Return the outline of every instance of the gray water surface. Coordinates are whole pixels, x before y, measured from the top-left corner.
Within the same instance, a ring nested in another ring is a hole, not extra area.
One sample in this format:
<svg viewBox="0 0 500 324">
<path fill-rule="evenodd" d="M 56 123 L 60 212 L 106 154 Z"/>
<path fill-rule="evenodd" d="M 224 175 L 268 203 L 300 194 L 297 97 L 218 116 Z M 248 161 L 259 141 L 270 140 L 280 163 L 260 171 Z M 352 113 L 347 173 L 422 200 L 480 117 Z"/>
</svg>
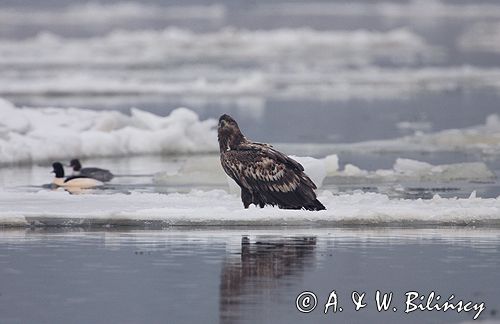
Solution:
<svg viewBox="0 0 500 324">
<path fill-rule="evenodd" d="M 150 231 L 121 229 L 108 231 L 62 230 L 0 230 L 0 322 L 5 323 L 299 323 L 307 322 L 322 323 L 340 322 L 345 323 L 460 323 L 472 320 L 475 312 L 468 313 L 416 311 L 409 314 L 404 313 L 405 292 L 416 291 L 426 295 L 434 291 L 445 299 L 454 294 L 456 300 L 484 302 L 486 307 L 479 318 L 498 321 L 500 279 L 499 274 L 500 231 L 496 229 L 443 228 L 437 229 L 397 229 L 357 228 L 353 229 L 249 228 L 227 228 Z M 300 313 L 295 306 L 296 297 L 303 291 L 315 292 L 318 300 L 318 307 L 309 314 Z M 377 290 L 394 293 L 392 306 L 398 311 L 377 312 L 373 298 Z M 331 290 L 336 290 L 342 312 L 323 314 L 323 307 Z M 352 291 L 365 292 L 366 308 L 356 312 L 350 298 Z"/>
</svg>

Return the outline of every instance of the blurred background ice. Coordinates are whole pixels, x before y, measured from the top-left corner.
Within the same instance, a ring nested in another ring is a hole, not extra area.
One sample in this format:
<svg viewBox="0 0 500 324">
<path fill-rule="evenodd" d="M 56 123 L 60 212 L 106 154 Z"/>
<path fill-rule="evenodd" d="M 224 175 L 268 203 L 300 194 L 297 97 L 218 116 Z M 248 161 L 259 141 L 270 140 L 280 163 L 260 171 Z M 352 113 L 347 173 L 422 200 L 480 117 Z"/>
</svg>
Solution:
<svg viewBox="0 0 500 324">
<path fill-rule="evenodd" d="M 128 110 L 134 106 L 165 116 L 178 106 L 186 106 L 199 114 L 201 118 L 216 117 L 223 111 L 233 114 L 252 137 L 258 140 L 285 142 L 352 142 L 393 137 L 414 129 L 397 127 L 402 122 L 427 125 L 425 131 L 465 127 L 483 123 L 488 115 L 499 112 L 498 97 L 500 86 L 500 4 L 496 1 L 453 1 L 449 0 L 373 1 L 182 1 L 162 0 L 135 2 L 112 1 L 86 2 L 68 0 L 34 1 L 1 0 L 0 5 L 0 96 L 19 105 Z"/>
<path fill-rule="evenodd" d="M 248 138 L 276 144 L 287 153 L 318 158 L 337 153 L 341 170 L 350 165 L 367 172 L 392 169 L 398 158 L 410 159 L 434 165 L 481 163 L 497 176 L 500 169 L 500 104 L 500 2 L 492 0 L 292 1 L 162 0 L 140 1 L 0 0 L 0 98 L 0 147 L 3 154 L 0 163 L 44 163 L 71 155 L 87 158 L 120 155 L 155 154 L 174 155 L 217 151 L 214 134 L 208 130 L 184 133 L 168 128 L 176 120 L 168 116 L 180 106 L 196 114 L 191 117 L 209 126 L 222 112 L 234 115 Z M 497 197 L 500 191 L 490 176 L 488 182 L 464 189 L 462 195 L 467 196 L 475 188 L 481 196 Z M 51 119 L 51 114 L 58 114 L 57 127 L 48 127 L 37 121 Z M 151 162 L 150 173 L 163 172 L 168 168 L 153 169 L 155 162 Z M 93 114 L 68 107 L 101 111 Z M 103 162 L 109 166 L 120 165 L 116 160 Z M 454 184 L 444 189 L 461 188 L 464 184 Z M 419 193 L 422 183 L 412 185 Z M 46 107 L 55 107 L 56 113 Z"/>
</svg>

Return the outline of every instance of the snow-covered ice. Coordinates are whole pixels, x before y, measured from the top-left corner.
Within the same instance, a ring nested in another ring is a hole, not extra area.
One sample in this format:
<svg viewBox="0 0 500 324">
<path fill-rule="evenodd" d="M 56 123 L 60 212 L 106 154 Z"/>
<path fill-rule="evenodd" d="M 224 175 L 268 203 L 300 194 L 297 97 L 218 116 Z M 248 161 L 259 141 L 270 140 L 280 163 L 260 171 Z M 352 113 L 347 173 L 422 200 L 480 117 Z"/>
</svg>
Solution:
<svg viewBox="0 0 500 324">
<path fill-rule="evenodd" d="M 435 52 L 421 37 L 407 29 L 397 29 L 385 32 L 363 30 L 347 31 L 323 31 L 305 28 L 266 30 L 250 30 L 226 28 L 213 32 L 198 33 L 185 29 L 171 27 L 161 30 L 144 30 L 138 31 L 116 30 L 104 36 L 89 38 L 68 38 L 45 32 L 33 38 L 21 40 L 0 39 L 0 56 L 2 65 L 25 64 L 47 64 L 64 66 L 70 64 L 88 65 L 92 64 L 103 65 L 146 64 L 151 65 L 161 63 L 221 61 L 228 60 L 236 62 L 254 61 L 261 62 L 278 62 L 286 58 L 286 62 L 295 62 L 299 61 L 310 62 L 325 60 L 334 65 L 344 65 L 348 64 L 363 65 L 381 58 L 402 63 L 419 61 L 423 57 L 432 56 Z"/>
<path fill-rule="evenodd" d="M 214 153 L 214 156 L 191 158 L 176 172 L 160 173 L 154 178 L 157 183 L 177 184 L 195 181 L 202 184 L 220 184 L 226 182 L 216 154 L 218 151 L 215 127 L 217 121 L 210 119 L 201 121 L 197 114 L 185 108 L 176 109 L 168 116 L 162 117 L 137 109 L 131 109 L 131 116 L 115 111 L 96 111 L 72 108 L 24 108 L 16 107 L 8 101 L 0 100 L 0 108 L 3 114 L 0 123 L 0 164 L 44 162 L 74 158 L 124 156 L 148 154 Z M 303 164 L 311 178 L 320 187 L 324 179 L 329 176 L 346 177 L 361 177 L 384 181 L 403 180 L 436 180 L 443 181 L 466 180 L 490 180 L 495 178 L 495 174 L 482 162 L 436 165 L 405 159 L 396 160 L 392 169 L 368 171 L 351 164 L 346 165 L 343 170 L 339 170 L 338 155 L 333 154 L 322 159 L 292 156 Z M 484 153 L 493 154 L 500 152 L 500 119 L 498 115 L 490 115 L 484 124 L 463 129 L 448 130 L 425 134 L 421 133 L 396 139 L 356 143 L 331 145 L 330 152 L 334 152 L 351 151 L 375 152 L 420 151 L 425 152 L 478 150 Z"/>
<path fill-rule="evenodd" d="M 221 190 L 202 191 L 194 190 L 186 194 L 133 193 L 129 194 L 91 194 L 73 195 L 61 190 L 56 191 L 41 191 L 33 193 L 6 191 L 0 192 L 0 224 L 9 226 L 46 225 L 69 226 L 102 225 L 142 225 L 173 226 L 194 225 L 205 226 L 266 225 L 273 226 L 296 225 L 346 225 L 350 224 L 385 225 L 404 225 L 413 226 L 430 224 L 449 225 L 500 224 L 500 198 L 492 199 L 477 198 L 472 195 L 467 199 L 443 198 L 436 196 L 430 200 L 421 200 L 389 199 L 386 195 L 373 193 L 361 193 L 334 195 L 328 191 L 320 191 L 318 197 L 326 206 L 328 210 L 317 212 L 286 210 L 269 207 L 262 209 L 257 208 L 243 209 L 240 198 Z"/>
<path fill-rule="evenodd" d="M 210 98 L 216 102 L 230 99 L 234 102 L 241 97 L 255 100 L 259 98 L 291 99 L 319 99 L 327 101 L 343 101 L 355 99 L 372 100 L 392 99 L 397 100 L 406 100 L 419 93 L 438 93 L 454 91 L 488 89 L 496 92 L 500 91 L 500 69 L 464 66 L 416 68 L 382 68 L 369 65 L 358 69 L 336 69 L 328 62 L 310 62 L 316 65 L 304 69 L 295 62 L 286 63 L 272 61 L 268 66 L 256 69 L 229 69 L 225 67 L 207 68 L 203 66 L 182 66 L 169 68 L 169 74 L 160 68 L 153 70 L 149 67 L 131 69 L 118 67 L 106 70 L 106 74 L 98 67 L 81 70 L 76 69 L 77 73 L 68 73 L 65 69 L 39 68 L 20 71 L 16 68 L 6 68 L 0 80 L 0 96 L 47 96 L 46 100 L 52 96 L 106 96 L 165 95 L 193 100 L 204 98 Z"/>
<path fill-rule="evenodd" d="M 179 108 L 171 112 L 170 116 L 162 117 L 137 109 L 131 109 L 131 116 L 114 111 L 95 111 L 72 108 L 19 108 L 0 98 L 0 108 L 2 115 L 0 122 L 0 164 L 7 164 L 57 160 L 61 159 L 65 160 L 76 157 L 117 156 L 160 153 L 171 154 L 213 152 L 217 150 L 215 127 L 216 121 L 212 119 L 201 121 L 197 114 L 186 108 Z"/>
<path fill-rule="evenodd" d="M 410 159 L 398 158 L 395 162 L 392 169 L 381 169 L 374 171 L 367 171 L 350 164 L 346 165 L 344 170 L 335 175 L 343 177 L 352 177 L 365 178 L 373 180 L 386 181 L 402 181 L 406 180 L 419 181 L 427 181 L 446 182 L 463 180 L 466 181 L 486 181 L 496 179 L 496 175 L 485 163 L 481 162 L 455 163 L 451 164 L 433 165 L 429 163 Z"/>
<path fill-rule="evenodd" d="M 387 31 L 353 30 L 317 30 L 309 28 L 287 28 L 267 30 L 253 30 L 226 28 L 210 32 L 197 32 L 176 27 L 171 27 L 161 30 L 116 30 L 107 34 L 88 38 L 64 37 L 47 31 L 27 39 L 0 39 L 0 65 L 2 69 L 0 80 L 0 96 L 58 97 L 98 95 L 102 96 L 165 95 L 188 99 L 205 98 L 222 99 L 246 97 L 254 98 L 344 100 L 358 99 L 371 100 L 408 98 L 415 94 L 484 89 L 500 90 L 500 68 L 460 65 L 436 65 L 428 63 L 446 62 L 446 54 L 443 48 L 430 44 L 418 34 L 409 29 L 395 29 Z"/>
<path fill-rule="evenodd" d="M 291 157 L 303 165 L 306 173 L 320 189 L 326 177 L 335 177 L 334 183 L 358 182 L 360 180 L 366 180 L 372 182 L 422 181 L 446 182 L 457 181 L 494 181 L 496 177 L 495 173 L 483 162 L 473 162 L 433 165 L 429 163 L 410 159 L 400 158 L 396 159 L 391 169 L 380 169 L 372 171 L 362 169 L 352 164 L 347 164 L 341 169 L 339 165 L 339 158 L 335 153 L 324 158 L 303 157 L 291 155 Z M 227 177 L 221 168 L 218 155 L 188 158 L 177 169 L 166 172 L 160 172 L 155 175 L 154 182 L 158 184 L 169 185 L 187 185 L 192 184 L 215 185 L 222 185 L 226 183 Z"/>
<path fill-rule="evenodd" d="M 450 129 L 436 132 L 426 133 L 417 132 L 416 134 L 399 138 L 384 140 L 378 140 L 362 142 L 350 144 L 343 144 L 335 145 L 335 150 L 340 151 L 375 152 L 434 152 L 443 151 L 448 152 L 453 151 L 460 152 L 478 151 L 485 154 L 500 154 L 500 115 L 494 114 L 487 117 L 484 124 L 474 126 L 461 129 Z"/>
</svg>

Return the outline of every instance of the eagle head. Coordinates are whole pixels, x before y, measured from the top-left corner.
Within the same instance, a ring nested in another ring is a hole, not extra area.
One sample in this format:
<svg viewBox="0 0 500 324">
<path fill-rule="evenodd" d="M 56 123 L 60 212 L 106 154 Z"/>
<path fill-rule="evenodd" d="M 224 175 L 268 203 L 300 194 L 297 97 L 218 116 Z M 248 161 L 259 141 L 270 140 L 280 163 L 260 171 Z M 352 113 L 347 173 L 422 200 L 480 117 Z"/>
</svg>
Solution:
<svg viewBox="0 0 500 324">
<path fill-rule="evenodd" d="M 218 128 L 218 136 L 219 144 L 221 152 L 233 149 L 240 143 L 246 139 L 241 132 L 237 123 L 232 117 L 224 113 L 219 119 Z"/>
<path fill-rule="evenodd" d="M 239 128 L 237 122 L 230 116 L 226 114 L 224 114 L 220 116 L 219 121 L 218 128 L 224 128 L 230 125 L 234 127 Z"/>
</svg>

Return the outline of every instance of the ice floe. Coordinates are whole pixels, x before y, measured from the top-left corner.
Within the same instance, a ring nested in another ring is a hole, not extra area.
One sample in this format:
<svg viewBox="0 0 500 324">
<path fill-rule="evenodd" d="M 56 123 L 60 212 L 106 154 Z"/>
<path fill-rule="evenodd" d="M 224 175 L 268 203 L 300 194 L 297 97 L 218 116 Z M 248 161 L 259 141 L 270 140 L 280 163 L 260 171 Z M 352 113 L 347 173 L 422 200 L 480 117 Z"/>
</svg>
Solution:
<svg viewBox="0 0 500 324">
<path fill-rule="evenodd" d="M 465 51 L 472 52 L 500 53 L 500 23 L 483 23 L 485 22 L 475 24 L 464 32 L 460 37 L 458 41 L 458 44 L 461 49 Z"/>
<path fill-rule="evenodd" d="M 435 182 L 466 181 L 491 181 L 497 178 L 495 173 L 489 169 L 485 163 L 481 162 L 458 163 L 437 165 L 410 159 L 398 158 L 395 163 L 392 169 L 381 169 L 374 171 L 369 171 L 363 170 L 351 164 L 345 165 L 344 170 L 332 175 L 336 176 L 350 178 L 358 178 L 382 181 L 426 181 Z"/>
<path fill-rule="evenodd" d="M 226 10 L 225 6 L 216 4 L 210 5 L 201 5 L 163 6 L 145 3 L 128 1 L 113 3 L 94 2 L 84 2 L 67 6 L 59 6 L 55 8 L 49 7 L 29 7 L 29 13 L 27 8 L 2 6 L 0 13 L 0 22 L 4 25 L 12 25 L 16 26 L 23 25 L 56 26 L 62 26 L 66 25 L 77 26 L 81 25 L 88 27 L 90 23 L 94 28 L 105 26 L 115 27 L 119 26 L 128 27 L 132 22 L 147 21 L 154 21 L 158 22 L 186 20 L 186 19 L 197 20 L 209 20 L 216 21 L 223 20 L 226 15 Z M 29 19 L 25 18 L 29 15 Z"/>
<path fill-rule="evenodd" d="M 352 164 L 346 164 L 343 168 L 339 168 L 339 157 L 335 154 L 322 158 L 290 156 L 303 165 L 306 173 L 318 187 L 322 187 L 325 178 L 330 178 L 329 183 L 358 183 L 362 181 L 372 183 L 398 182 L 402 181 L 425 182 L 479 181 L 492 181 L 496 180 L 496 174 L 483 162 L 473 162 L 433 165 L 429 163 L 410 159 L 398 158 L 391 169 L 380 169 L 372 171 L 362 169 Z M 219 156 L 215 156 L 189 157 L 175 170 L 157 173 L 154 178 L 154 183 L 173 186 L 180 185 L 224 185 L 228 180 L 220 165 Z M 237 187 L 231 186 L 231 192 L 238 192 Z"/>
<path fill-rule="evenodd" d="M 0 192 L 0 224 L 6 226 L 40 226 L 44 225 L 61 226 L 114 225 L 185 226 L 191 225 L 204 226 L 259 225 L 279 226 L 292 225 L 346 225 L 350 224 L 419 226 L 428 224 L 451 225 L 467 225 L 500 224 L 500 199 L 487 199 L 471 197 L 467 199 L 443 198 L 436 196 L 429 200 L 421 200 L 389 199 L 386 195 L 373 193 L 361 193 L 334 195 L 328 191 L 320 191 L 318 198 L 328 207 L 326 211 L 316 212 L 285 210 L 270 207 L 262 209 L 257 208 L 243 209 L 240 198 L 221 190 L 202 191 L 194 190 L 186 194 L 171 194 L 143 193 L 100 195 L 95 194 L 71 195 L 63 191 L 41 191 L 36 193 L 14 192 L 4 191 Z"/>
<path fill-rule="evenodd" d="M 331 65 L 365 65 L 381 59 L 402 63 L 414 63 L 433 56 L 436 49 L 426 43 L 422 37 L 407 29 L 397 29 L 384 32 L 361 30 L 348 31 L 338 30 L 323 31 L 306 28 L 264 30 L 251 30 L 227 28 L 211 32 L 196 32 L 176 27 L 171 27 L 161 30 L 141 30 L 137 31 L 117 30 L 106 35 L 87 38 L 72 38 L 64 37 L 48 32 L 43 32 L 34 37 L 26 39 L 0 39 L 0 63 L 5 66 L 16 64 L 39 64 L 66 66 L 70 64 L 87 65 L 144 65 L 175 64 L 179 62 L 203 63 L 224 62 L 269 62 L 286 64 L 311 63 L 323 61 Z"/>
<path fill-rule="evenodd" d="M 414 135 L 388 140 L 381 140 L 361 142 L 347 145 L 334 145 L 337 151 L 389 152 L 425 152 L 448 151 L 478 151 L 485 154 L 500 154 L 500 115 L 493 114 L 487 117 L 484 124 L 461 129 L 451 129 L 430 133 L 423 133 L 419 132 Z"/>
<path fill-rule="evenodd" d="M 408 29 L 397 29 L 386 31 L 355 30 L 351 31 L 337 30 L 321 31 L 308 28 L 293 28 L 266 30 L 250 30 L 226 28 L 210 32 L 197 32 L 175 27 L 171 27 L 161 30 L 116 30 L 105 35 L 86 38 L 72 38 L 45 32 L 28 39 L 0 39 L 0 64 L 2 71 L 0 78 L 0 95 L 7 96 L 58 97 L 107 95 L 105 96 L 164 95 L 186 98 L 257 98 L 343 100 L 358 99 L 399 99 L 423 92 L 439 92 L 484 89 L 500 90 L 500 69 L 468 66 L 422 66 L 422 64 L 442 61 L 444 57 L 442 49 L 430 44 L 419 35 Z"/>
<path fill-rule="evenodd" d="M 166 96 L 189 100 L 210 99 L 216 102 L 227 100 L 237 103 L 239 99 L 249 98 L 255 101 L 263 98 L 286 99 L 311 99 L 329 101 L 340 101 L 356 99 L 369 100 L 391 99 L 404 100 L 420 93 L 439 93 L 451 91 L 470 91 L 486 89 L 500 92 L 500 69 L 490 68 L 456 67 L 410 69 L 391 69 L 371 67 L 360 69 L 334 70 L 326 68 L 322 71 L 303 70 L 274 72 L 256 69 L 256 71 L 214 69 L 210 71 L 200 71 L 195 68 L 185 71 L 177 71 L 174 67 L 167 75 L 161 69 L 154 72 L 138 69 L 126 70 L 106 70 L 107 75 L 102 75 L 102 71 L 81 71 L 81 73 L 69 74 L 63 70 L 57 71 L 44 71 L 34 75 L 27 71 L 6 73 L 0 78 L 0 95 L 5 96 L 58 98 L 79 97 L 108 96 L 108 101 L 116 97 L 118 101 L 121 96 Z M 402 129 L 415 126 L 402 124 Z"/>
<path fill-rule="evenodd" d="M 19 108 L 4 100 L 0 100 L 0 108 L 2 115 L 0 122 L 0 164 L 8 164 L 67 159 L 75 157 L 97 157 L 163 153 L 172 154 L 212 152 L 217 150 L 216 134 L 214 128 L 216 121 L 212 119 L 201 121 L 197 114 L 186 108 L 178 108 L 164 118 L 138 109 L 132 109 L 130 116 L 114 111 L 96 111 L 72 108 Z"/>
<path fill-rule="evenodd" d="M 283 2 L 264 4 L 258 6 L 257 13 L 264 15 L 303 16 L 332 16 L 345 17 L 347 16 L 374 17 L 378 16 L 386 18 L 399 19 L 433 19 L 437 18 L 458 19 L 497 18 L 500 16 L 500 6 L 495 3 L 454 3 L 451 1 L 427 0 L 412 0 L 404 2 L 388 1 L 379 1 L 371 3 L 364 1 L 334 2 L 309 2 L 305 3 L 297 2 Z"/>
<path fill-rule="evenodd" d="M 113 99 L 120 100 L 120 96 L 168 96 L 172 98 L 183 98 L 194 101 L 207 98 L 215 102 L 229 100 L 235 104 L 241 99 L 249 98 L 254 101 L 270 98 L 290 100 L 295 99 L 309 99 L 329 101 L 341 101 L 357 99 L 368 100 L 406 100 L 419 93 L 438 93 L 458 91 L 490 90 L 500 92 L 500 69 L 494 68 L 463 67 L 389 68 L 368 67 L 357 69 L 346 69 L 336 70 L 325 61 L 325 66 L 319 62 L 315 68 L 300 69 L 296 66 L 290 70 L 286 67 L 273 71 L 266 68 L 228 70 L 224 68 L 201 69 L 195 66 L 180 69 L 173 67 L 168 70 L 144 68 L 126 69 L 87 69 L 70 73 L 63 69 L 56 70 L 49 68 L 40 71 L 36 69 L 18 71 L 6 69 L 0 78 L 0 95 L 4 96 L 56 98 L 61 101 L 73 97 L 107 96 L 108 101 Z M 417 126 L 424 129 L 429 125 L 416 125 L 400 124 L 401 128 L 411 128 Z M 325 67 L 320 71 L 315 71 L 318 66 Z"/>
</svg>

